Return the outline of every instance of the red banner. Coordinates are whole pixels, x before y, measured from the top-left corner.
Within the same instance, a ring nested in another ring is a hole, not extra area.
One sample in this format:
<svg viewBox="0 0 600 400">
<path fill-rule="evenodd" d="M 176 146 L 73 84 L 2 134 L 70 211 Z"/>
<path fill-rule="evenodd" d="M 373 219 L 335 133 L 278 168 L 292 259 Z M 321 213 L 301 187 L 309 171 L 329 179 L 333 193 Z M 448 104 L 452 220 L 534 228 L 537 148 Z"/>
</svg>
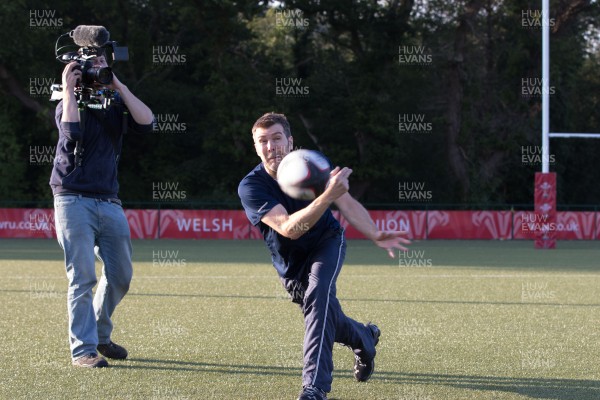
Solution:
<svg viewBox="0 0 600 400">
<path fill-rule="evenodd" d="M 250 224 L 244 212 L 240 210 L 161 210 L 159 223 L 160 225 L 159 238 L 187 239 L 246 239 L 250 237 Z"/>
<path fill-rule="evenodd" d="M 409 239 L 426 239 L 426 211 L 368 211 L 372 219 L 373 219 L 379 230 L 396 231 L 407 231 Z M 364 239 L 365 237 L 344 218 L 340 215 L 339 211 L 335 211 L 334 215 L 339 221 L 346 231 L 345 234 L 347 239 Z"/>
<path fill-rule="evenodd" d="M 513 229 L 513 239 L 526 239 L 533 240 L 535 239 L 536 223 L 541 223 L 537 220 L 537 216 L 534 212 L 522 211 L 514 212 Z"/>
<path fill-rule="evenodd" d="M 158 228 L 159 210 L 125 210 L 124 212 L 128 221 L 132 239 L 153 239 L 158 238 Z"/>
<path fill-rule="evenodd" d="M 514 220 L 513 239 L 526 239 L 535 240 L 538 232 L 545 230 L 554 232 L 556 240 L 593 240 L 599 237 L 595 230 L 596 225 L 594 219 L 599 214 L 592 212 L 556 212 L 556 222 L 548 222 L 547 217 L 539 213 L 519 211 L 514 213 Z"/>
<path fill-rule="evenodd" d="M 428 239 L 511 239 L 511 228 L 512 224 L 510 211 L 430 211 L 427 218 L 428 234 Z"/>
<path fill-rule="evenodd" d="M 51 238 L 56 237 L 55 230 L 54 213 L 54 209 L 0 209 L 0 238 Z"/>
<path fill-rule="evenodd" d="M 535 240 L 539 231 L 552 231 L 558 240 L 591 240 L 600 239 L 600 212 L 557 212 L 555 222 L 549 222 L 543 213 L 519 211 L 513 213 L 508 211 L 369 211 L 369 212 L 379 230 L 407 231 L 409 239 L 518 239 Z M 125 210 L 133 239 L 173 238 L 178 239 L 262 239 L 260 231 L 249 223 L 243 211 L 239 210 Z M 0 209 L 0 238 L 55 238 L 54 209 Z M 339 211 L 334 211 L 334 215 L 346 230 L 346 238 L 351 239 L 364 239 L 363 235 L 340 216 Z"/>
<path fill-rule="evenodd" d="M 556 222 L 556 239 L 563 240 L 592 240 L 596 238 L 595 231 L 595 212 L 558 212 Z"/>
</svg>

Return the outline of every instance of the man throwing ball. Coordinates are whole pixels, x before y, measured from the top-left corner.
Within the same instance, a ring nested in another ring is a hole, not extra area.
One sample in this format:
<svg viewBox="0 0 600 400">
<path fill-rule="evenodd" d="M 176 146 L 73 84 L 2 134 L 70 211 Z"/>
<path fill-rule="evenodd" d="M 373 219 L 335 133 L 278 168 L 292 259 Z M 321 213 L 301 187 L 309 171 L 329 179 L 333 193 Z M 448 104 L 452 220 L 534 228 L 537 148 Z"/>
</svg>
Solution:
<svg viewBox="0 0 600 400">
<path fill-rule="evenodd" d="M 277 169 L 282 159 L 294 146 L 288 122 L 284 114 L 268 113 L 258 119 L 251 129 L 256 151 L 262 162 L 251 171 L 239 184 L 238 193 L 247 216 L 251 223 L 260 229 L 282 283 L 294 302 L 300 305 L 305 320 L 303 386 L 299 400 L 323 400 L 331 389 L 333 366 L 332 350 L 335 341 L 352 348 L 355 356 L 354 375 L 357 381 L 367 381 L 374 370 L 375 349 L 381 333 L 377 325 L 360 323 L 344 315 L 336 295 L 336 281 L 344 261 L 346 245 L 343 229 L 329 208 L 334 202 L 344 218 L 364 235 L 386 251 L 393 259 L 395 249 L 408 250 L 402 245 L 411 243 L 404 237 L 406 232 L 393 232 L 379 231 L 365 208 L 348 193 L 351 169 L 337 167 L 332 171 L 329 183 L 324 193 L 312 201 L 295 200 L 283 193 L 276 180 Z"/>
</svg>

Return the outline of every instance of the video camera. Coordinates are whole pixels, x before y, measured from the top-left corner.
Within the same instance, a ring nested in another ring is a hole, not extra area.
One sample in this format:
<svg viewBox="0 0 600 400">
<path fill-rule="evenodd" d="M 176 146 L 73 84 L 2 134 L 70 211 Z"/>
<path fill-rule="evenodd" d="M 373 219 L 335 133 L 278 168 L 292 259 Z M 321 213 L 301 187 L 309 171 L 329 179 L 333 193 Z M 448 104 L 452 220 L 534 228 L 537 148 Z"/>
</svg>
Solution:
<svg viewBox="0 0 600 400">
<path fill-rule="evenodd" d="M 75 90 L 76 98 L 80 107 L 84 107 L 107 110 L 113 102 L 119 102 L 118 92 L 102 87 L 111 83 L 113 78 L 112 68 L 108 67 L 95 67 L 92 59 L 103 56 L 107 59 L 111 57 L 110 65 L 116 61 L 129 61 L 128 48 L 119 46 L 116 41 L 109 41 L 109 32 L 102 26 L 80 25 L 73 30 L 60 36 L 57 40 L 55 46 L 55 55 L 57 60 L 66 64 L 75 61 L 79 64 L 77 68 L 81 70 L 82 76 Z M 51 101 L 61 100 L 63 89 L 61 84 L 52 84 L 51 89 Z M 69 44 L 58 47 L 62 39 L 69 37 L 75 44 Z"/>
</svg>

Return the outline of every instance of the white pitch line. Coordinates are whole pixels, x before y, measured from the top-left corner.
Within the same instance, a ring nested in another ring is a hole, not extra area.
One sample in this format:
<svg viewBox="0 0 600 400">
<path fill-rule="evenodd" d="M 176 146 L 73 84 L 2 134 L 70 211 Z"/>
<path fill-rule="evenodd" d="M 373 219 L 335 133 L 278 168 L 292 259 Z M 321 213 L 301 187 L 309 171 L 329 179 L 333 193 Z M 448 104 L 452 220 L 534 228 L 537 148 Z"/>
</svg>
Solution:
<svg viewBox="0 0 600 400">
<path fill-rule="evenodd" d="M 435 274 L 413 275 L 383 275 L 374 273 L 367 275 L 341 275 L 341 279 L 349 279 L 353 278 L 368 279 L 388 279 L 393 278 L 397 279 L 414 278 L 433 278 L 442 279 L 451 278 L 462 279 L 466 278 L 483 279 L 512 278 L 516 278 L 520 279 L 525 278 L 596 278 L 600 279 L 600 273 L 596 274 L 481 274 L 483 275 L 471 274 L 460 275 L 452 274 Z M 160 275 L 156 276 L 134 276 L 133 280 L 156 279 L 180 279 L 184 280 L 193 279 L 277 279 L 276 275 L 249 275 L 245 276 L 233 275 L 186 275 L 164 276 Z M 34 280 L 55 279 L 66 280 L 66 277 L 48 276 L 13 276 L 3 277 L 4 280 L 10 279 L 15 280 Z"/>
<path fill-rule="evenodd" d="M 399 275 L 396 277 L 409 278 L 510 278 L 547 277 L 574 278 L 587 277 L 600 278 L 600 273 L 596 274 L 510 274 L 488 275 L 479 275 L 475 274 L 465 275 L 445 274 L 441 275 Z M 363 276 L 356 275 L 358 278 Z M 354 277 L 355 275 L 351 275 Z"/>
<path fill-rule="evenodd" d="M 253 279 L 257 278 L 264 279 L 268 278 L 272 279 L 277 277 L 276 276 L 270 275 L 254 275 L 250 276 L 228 275 L 200 275 L 190 276 L 186 275 L 178 276 L 135 276 L 134 274 L 133 280 L 148 279 L 219 279 Z M 3 280 L 9 279 L 18 280 L 41 280 L 58 279 L 66 281 L 66 277 L 48 276 L 20 276 L 2 277 Z"/>
</svg>

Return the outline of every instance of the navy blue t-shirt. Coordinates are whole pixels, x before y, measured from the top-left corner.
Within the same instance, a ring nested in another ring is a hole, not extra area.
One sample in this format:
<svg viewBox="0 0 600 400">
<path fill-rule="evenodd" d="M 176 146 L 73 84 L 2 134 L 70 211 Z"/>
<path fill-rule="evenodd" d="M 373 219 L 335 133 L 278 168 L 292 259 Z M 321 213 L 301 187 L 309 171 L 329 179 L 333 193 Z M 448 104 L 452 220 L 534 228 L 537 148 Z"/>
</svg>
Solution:
<svg viewBox="0 0 600 400">
<path fill-rule="evenodd" d="M 127 118 L 127 132 L 144 134 L 152 132 L 152 124 L 140 125 L 133 118 L 130 113 L 124 114 L 124 105 L 114 104 L 107 112 L 86 110 L 85 127 L 83 133 L 79 122 L 62 122 L 63 104 L 62 99 L 56 106 L 55 118 L 59 133 L 56 154 L 50 179 L 50 185 L 54 195 L 69 193 L 99 198 L 117 198 L 119 189 L 117 177 L 117 170 L 121 153 L 123 134 L 123 118 Z M 78 140 L 83 144 L 84 152 L 81 165 L 76 165 L 74 151 Z M 100 122 L 100 118 L 104 118 L 104 122 Z"/>
<path fill-rule="evenodd" d="M 279 275 L 286 278 L 293 277 L 298 270 L 303 267 L 311 250 L 315 248 L 323 234 L 340 229 L 340 225 L 329 209 L 325 212 L 313 227 L 296 240 L 286 238 L 261 221 L 262 217 L 278 204 L 282 205 L 290 215 L 308 206 L 312 201 L 296 200 L 286 195 L 280 188 L 276 180 L 269 175 L 261 163 L 250 172 L 239 184 L 238 193 L 249 221 L 260 229 L 268 249 L 271 253 L 272 261 Z"/>
</svg>

